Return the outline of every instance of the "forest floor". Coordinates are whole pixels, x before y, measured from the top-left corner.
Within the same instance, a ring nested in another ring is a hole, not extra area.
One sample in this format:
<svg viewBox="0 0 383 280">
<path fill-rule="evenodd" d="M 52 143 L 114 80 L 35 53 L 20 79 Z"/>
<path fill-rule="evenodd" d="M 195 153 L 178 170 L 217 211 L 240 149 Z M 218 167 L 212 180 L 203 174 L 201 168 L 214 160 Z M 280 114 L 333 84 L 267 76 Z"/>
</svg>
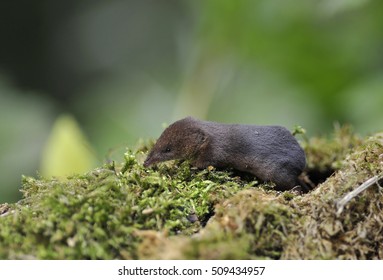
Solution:
<svg viewBox="0 0 383 280">
<path fill-rule="evenodd" d="M 147 169 L 141 165 L 152 143 L 148 143 L 133 151 L 127 150 L 123 163 L 111 162 L 82 175 L 74 175 L 64 179 L 23 177 L 21 190 L 24 197 L 15 204 L 0 204 L 0 259 L 383 259 L 383 179 L 383 132 L 361 139 L 348 126 L 336 128 L 330 137 L 301 138 L 301 143 L 307 155 L 307 167 L 302 178 L 311 189 L 303 194 L 298 191 L 276 192 L 271 183 L 260 183 L 250 176 L 230 171 L 220 171 L 212 167 L 205 170 L 198 170 L 191 167 L 188 162 L 172 162 L 161 164 L 157 168 Z M 354 196 L 349 193 L 361 186 L 366 188 Z"/>
</svg>

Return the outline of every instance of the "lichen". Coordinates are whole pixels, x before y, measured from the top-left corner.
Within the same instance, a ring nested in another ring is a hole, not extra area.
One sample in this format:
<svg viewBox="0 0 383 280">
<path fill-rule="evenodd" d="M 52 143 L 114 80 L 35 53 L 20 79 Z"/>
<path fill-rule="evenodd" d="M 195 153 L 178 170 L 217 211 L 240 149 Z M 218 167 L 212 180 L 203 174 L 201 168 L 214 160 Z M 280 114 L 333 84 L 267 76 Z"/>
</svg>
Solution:
<svg viewBox="0 0 383 280">
<path fill-rule="evenodd" d="M 348 203 L 341 214 L 337 215 L 336 202 L 349 192 L 369 178 L 383 173 L 383 133 L 362 140 L 348 128 L 338 128 L 332 138 L 310 138 L 302 143 L 307 154 L 308 164 L 307 175 L 330 170 L 333 174 L 313 190 L 305 194 L 294 192 L 275 192 L 271 184 L 261 184 L 249 176 L 210 168 L 203 170 L 192 168 L 188 162 L 168 162 L 151 169 L 143 168 L 142 163 L 149 146 L 143 143 L 136 151 L 127 150 L 123 163 L 110 162 L 83 175 L 75 175 L 64 179 L 22 177 L 22 189 L 23 197 L 18 203 L 0 205 L 0 258 L 5 259 L 383 259 L 383 202 L 382 189 L 375 185 L 363 192 Z"/>
</svg>

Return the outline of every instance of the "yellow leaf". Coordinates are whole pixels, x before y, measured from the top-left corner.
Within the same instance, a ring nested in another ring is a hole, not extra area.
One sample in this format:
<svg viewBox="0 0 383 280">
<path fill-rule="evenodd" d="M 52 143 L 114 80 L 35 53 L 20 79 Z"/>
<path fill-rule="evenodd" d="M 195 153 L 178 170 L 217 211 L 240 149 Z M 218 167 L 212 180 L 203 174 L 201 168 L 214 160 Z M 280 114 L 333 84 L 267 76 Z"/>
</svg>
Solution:
<svg viewBox="0 0 383 280">
<path fill-rule="evenodd" d="M 90 146 L 75 119 L 69 115 L 61 115 L 55 122 L 45 148 L 43 152 L 40 171 L 42 175 L 46 177 L 57 176 L 65 176 L 77 173 L 83 173 L 89 171 L 92 167 L 95 159 L 91 151 Z"/>
</svg>

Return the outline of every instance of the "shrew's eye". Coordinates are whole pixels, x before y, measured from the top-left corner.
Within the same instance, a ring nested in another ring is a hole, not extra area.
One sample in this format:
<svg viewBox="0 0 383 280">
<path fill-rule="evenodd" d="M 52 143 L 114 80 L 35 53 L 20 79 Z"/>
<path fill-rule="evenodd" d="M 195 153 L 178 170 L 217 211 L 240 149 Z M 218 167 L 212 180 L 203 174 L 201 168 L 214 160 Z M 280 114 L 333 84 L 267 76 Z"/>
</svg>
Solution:
<svg viewBox="0 0 383 280">
<path fill-rule="evenodd" d="M 168 148 L 165 148 L 164 152 L 167 153 L 169 153 L 171 151 L 170 147 L 166 147 Z"/>
</svg>

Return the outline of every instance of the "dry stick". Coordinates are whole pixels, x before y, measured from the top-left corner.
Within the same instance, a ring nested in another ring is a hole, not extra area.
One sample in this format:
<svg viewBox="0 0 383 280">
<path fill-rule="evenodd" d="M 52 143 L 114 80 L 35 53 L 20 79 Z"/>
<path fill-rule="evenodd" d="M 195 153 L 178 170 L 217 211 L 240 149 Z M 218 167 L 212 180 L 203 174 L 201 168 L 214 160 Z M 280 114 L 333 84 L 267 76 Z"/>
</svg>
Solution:
<svg viewBox="0 0 383 280">
<path fill-rule="evenodd" d="M 352 199 L 365 190 L 369 187 L 375 184 L 380 180 L 383 178 L 383 177 L 382 173 L 381 175 L 378 175 L 371 178 L 366 181 L 361 185 L 346 195 L 340 200 L 336 203 L 336 205 L 338 209 L 336 215 L 339 217 L 343 210 L 345 205 Z"/>
</svg>

